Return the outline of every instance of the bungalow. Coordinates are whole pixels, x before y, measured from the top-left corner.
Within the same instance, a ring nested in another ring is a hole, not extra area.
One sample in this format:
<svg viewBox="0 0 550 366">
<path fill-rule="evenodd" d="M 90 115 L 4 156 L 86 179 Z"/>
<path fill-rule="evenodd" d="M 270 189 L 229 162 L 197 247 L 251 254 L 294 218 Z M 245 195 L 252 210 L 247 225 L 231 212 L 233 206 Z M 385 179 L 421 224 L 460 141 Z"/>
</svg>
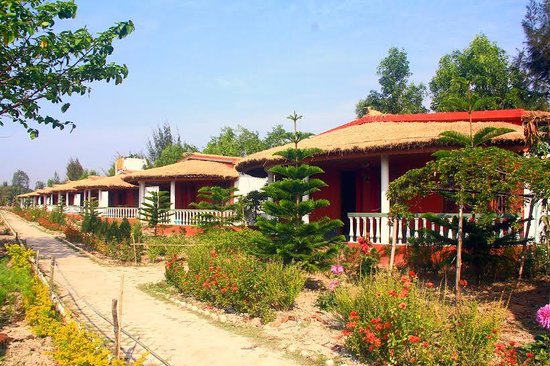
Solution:
<svg viewBox="0 0 550 366">
<path fill-rule="evenodd" d="M 368 115 L 299 142 L 301 148 L 320 148 L 322 152 L 313 157 L 310 162 L 321 167 L 325 172 L 318 176 L 330 186 L 316 193 L 313 197 L 328 199 L 331 206 L 316 211 L 310 219 L 325 216 L 343 221 L 345 225 L 342 232 L 347 235 L 351 242 L 357 241 L 359 237 L 368 237 L 373 243 L 390 244 L 390 223 L 388 219 L 390 204 L 386 196 L 389 183 L 411 169 L 422 166 L 432 158 L 432 153 L 445 147 L 438 140 L 440 132 L 451 130 L 469 134 L 469 116 L 467 112 L 391 115 Z M 512 128 L 514 132 L 495 138 L 493 144 L 520 152 L 525 149 L 524 126 L 536 119 L 550 119 L 550 112 L 535 112 L 516 109 L 491 111 L 472 112 L 473 132 L 488 126 Z M 452 203 L 436 194 L 429 197 L 417 200 L 410 207 L 411 211 L 417 214 L 415 219 L 398 221 L 398 244 L 405 244 L 411 235 L 416 235 L 419 228 L 430 227 L 450 237 L 457 234 L 422 219 L 420 215 L 427 212 L 447 214 L 449 218 L 457 211 Z M 267 177 L 269 182 L 275 179 L 269 168 L 282 162 L 283 158 L 273 153 L 291 146 L 285 145 L 249 155 L 235 165 L 239 172 L 259 177 Z"/>
<path fill-rule="evenodd" d="M 233 166 L 242 158 L 207 154 L 191 153 L 175 164 L 131 173 L 123 176 L 122 180 L 139 185 L 138 201 L 140 207 L 149 191 L 165 191 L 170 193 L 170 201 L 173 214 L 171 216 L 172 224 L 179 225 L 193 225 L 196 221 L 197 216 L 201 214 L 201 210 L 191 208 L 190 204 L 198 201 L 198 191 L 201 187 L 210 186 L 235 187 L 242 196 L 253 190 L 260 189 L 265 183 L 265 178 L 255 178 L 243 173 L 239 174 Z"/>
</svg>

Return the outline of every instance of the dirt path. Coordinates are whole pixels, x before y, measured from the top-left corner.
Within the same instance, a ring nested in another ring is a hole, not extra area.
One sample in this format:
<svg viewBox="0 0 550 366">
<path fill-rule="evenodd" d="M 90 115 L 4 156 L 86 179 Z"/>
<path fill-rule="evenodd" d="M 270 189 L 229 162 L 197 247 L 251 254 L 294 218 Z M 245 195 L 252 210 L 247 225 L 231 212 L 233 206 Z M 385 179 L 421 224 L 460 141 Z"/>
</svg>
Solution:
<svg viewBox="0 0 550 366">
<path fill-rule="evenodd" d="M 57 263 L 55 279 L 62 295 L 67 291 L 75 295 L 74 302 L 80 309 L 85 317 L 90 318 L 93 323 L 104 324 L 99 330 L 109 337 L 111 332 L 105 321 L 91 311 L 89 305 L 95 308 L 107 318 L 111 318 L 111 300 L 118 297 L 122 275 L 124 275 L 123 320 L 123 328 L 135 335 L 156 353 L 174 366 L 187 365 L 282 365 L 298 365 L 282 354 L 255 343 L 252 339 L 237 335 L 215 326 L 202 318 L 179 307 L 153 298 L 137 288 L 141 284 L 160 281 L 163 277 L 163 269 L 162 265 L 142 267 L 110 266 L 99 263 L 59 242 L 54 236 L 46 233 L 10 212 L 2 211 L 6 220 L 33 249 L 38 249 L 41 256 L 55 256 Z M 48 273 L 51 261 L 46 258 L 40 261 L 40 267 Z M 150 356 L 148 364 L 161 364 Z M 136 346 L 125 340 L 126 348 Z"/>
</svg>

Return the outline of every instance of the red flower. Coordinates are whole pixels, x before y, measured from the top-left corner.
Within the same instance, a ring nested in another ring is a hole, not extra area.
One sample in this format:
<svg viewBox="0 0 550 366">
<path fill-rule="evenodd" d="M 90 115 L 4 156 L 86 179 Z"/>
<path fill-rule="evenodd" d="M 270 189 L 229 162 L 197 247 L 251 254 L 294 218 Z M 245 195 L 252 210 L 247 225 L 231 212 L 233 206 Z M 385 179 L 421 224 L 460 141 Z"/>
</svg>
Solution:
<svg viewBox="0 0 550 366">
<path fill-rule="evenodd" d="M 217 253 L 215 249 L 212 249 L 210 253 L 211 257 L 215 258 L 217 257 Z"/>
<path fill-rule="evenodd" d="M 407 305 L 407 304 L 403 302 L 399 304 L 399 308 L 402 309 L 406 309 Z"/>
<path fill-rule="evenodd" d="M 351 331 L 347 329 L 343 329 L 345 330 L 342 330 L 342 334 L 345 336 L 349 336 L 351 333 Z"/>
<path fill-rule="evenodd" d="M 434 283 L 432 282 L 427 282 L 426 285 L 427 288 L 432 288 L 434 287 Z"/>
<path fill-rule="evenodd" d="M 526 355 L 527 358 L 533 358 L 534 356 L 535 355 L 531 352 L 527 352 Z"/>
<path fill-rule="evenodd" d="M 373 318 L 372 320 L 371 318 L 371 323 L 374 324 L 381 323 L 382 319 L 381 321 L 381 318 Z"/>
<path fill-rule="evenodd" d="M 364 328 L 360 331 L 362 331 L 364 335 L 363 340 L 367 343 L 373 347 L 379 347 L 381 346 L 381 342 L 380 338 L 377 337 L 375 333 L 373 333 L 370 329 L 366 328 Z"/>
<path fill-rule="evenodd" d="M 388 292 L 389 296 L 396 297 L 398 296 L 398 293 L 394 290 L 392 290 Z"/>
<path fill-rule="evenodd" d="M 468 284 L 469 283 L 465 280 L 460 280 L 459 282 L 459 286 L 464 287 L 466 287 Z"/>
<path fill-rule="evenodd" d="M 420 341 L 420 337 L 413 335 L 412 335 L 408 337 L 409 342 L 412 343 L 418 343 Z"/>
<path fill-rule="evenodd" d="M 346 324 L 346 328 L 351 329 L 356 327 L 358 323 L 354 321 L 351 321 Z"/>
<path fill-rule="evenodd" d="M 380 323 L 375 325 L 375 330 L 380 331 L 384 329 L 384 325 Z"/>
<path fill-rule="evenodd" d="M 418 275 L 413 271 L 411 270 L 410 272 L 409 270 L 409 275 L 410 277 L 414 278 Z"/>
<path fill-rule="evenodd" d="M 350 312 L 349 316 L 349 320 L 358 320 L 360 318 L 358 313 L 355 311 L 351 311 L 353 312 Z"/>
</svg>

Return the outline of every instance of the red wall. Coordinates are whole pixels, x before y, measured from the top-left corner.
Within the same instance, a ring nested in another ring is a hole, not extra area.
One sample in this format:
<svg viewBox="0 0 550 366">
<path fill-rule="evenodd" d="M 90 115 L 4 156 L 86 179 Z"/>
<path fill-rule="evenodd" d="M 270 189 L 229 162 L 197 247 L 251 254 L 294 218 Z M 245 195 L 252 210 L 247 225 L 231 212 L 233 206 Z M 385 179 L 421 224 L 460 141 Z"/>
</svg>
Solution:
<svg viewBox="0 0 550 366">
<path fill-rule="evenodd" d="M 341 201 L 340 196 L 341 192 L 340 179 L 340 171 L 333 168 L 324 168 L 325 172 L 326 173 L 314 176 L 324 181 L 328 186 L 313 194 L 311 198 L 318 199 L 326 199 L 331 203 L 327 207 L 316 210 L 310 217 L 311 220 L 315 220 L 325 216 L 335 219 L 340 219 L 341 205 Z"/>
<path fill-rule="evenodd" d="M 175 195 L 176 209 L 188 209 L 191 203 L 199 201 L 198 195 L 198 191 L 201 187 L 210 186 L 220 186 L 226 188 L 232 186 L 233 182 L 223 181 L 190 181 L 188 182 L 176 182 L 176 190 Z"/>
</svg>

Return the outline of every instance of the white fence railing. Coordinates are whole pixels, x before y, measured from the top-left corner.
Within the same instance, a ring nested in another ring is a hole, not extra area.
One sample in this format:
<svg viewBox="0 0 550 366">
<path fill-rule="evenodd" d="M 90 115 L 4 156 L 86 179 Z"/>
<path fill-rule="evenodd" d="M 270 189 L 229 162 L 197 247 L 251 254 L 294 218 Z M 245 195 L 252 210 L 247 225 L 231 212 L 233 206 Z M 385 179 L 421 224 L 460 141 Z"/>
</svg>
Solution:
<svg viewBox="0 0 550 366">
<path fill-rule="evenodd" d="M 112 218 L 137 218 L 138 214 L 138 208 L 134 207 L 106 207 L 98 209 L 103 217 Z"/>
<path fill-rule="evenodd" d="M 170 221 L 175 225 L 192 226 L 198 225 L 202 221 L 209 220 L 213 220 L 221 218 L 229 218 L 235 214 L 229 211 L 223 212 L 212 210 L 188 209 L 177 209 L 171 211 Z"/>
<path fill-rule="evenodd" d="M 388 213 L 348 213 L 349 229 L 348 233 L 350 242 L 356 242 L 361 237 L 368 238 L 372 243 L 389 244 L 392 237 L 392 226 L 388 219 Z M 417 238 L 419 235 L 419 230 L 424 229 L 438 231 L 441 236 L 456 240 L 457 230 L 452 229 L 431 221 L 421 216 L 425 214 L 417 214 L 411 218 L 401 218 L 397 220 L 397 244 L 406 244 L 410 238 Z M 453 219 L 459 215 L 455 213 L 438 213 L 437 216 L 451 224 Z M 507 230 L 501 229 L 497 236 L 500 237 L 513 233 L 510 229 Z M 526 223 L 524 223 L 524 229 L 515 233 L 518 238 L 522 238 L 526 229 Z M 539 230 L 532 228 L 531 233 L 535 233 Z M 506 220 L 502 218 L 498 218 L 494 221 Z M 536 225 L 533 219 L 532 225 Z M 470 219 L 467 215 L 465 218 Z"/>
</svg>

